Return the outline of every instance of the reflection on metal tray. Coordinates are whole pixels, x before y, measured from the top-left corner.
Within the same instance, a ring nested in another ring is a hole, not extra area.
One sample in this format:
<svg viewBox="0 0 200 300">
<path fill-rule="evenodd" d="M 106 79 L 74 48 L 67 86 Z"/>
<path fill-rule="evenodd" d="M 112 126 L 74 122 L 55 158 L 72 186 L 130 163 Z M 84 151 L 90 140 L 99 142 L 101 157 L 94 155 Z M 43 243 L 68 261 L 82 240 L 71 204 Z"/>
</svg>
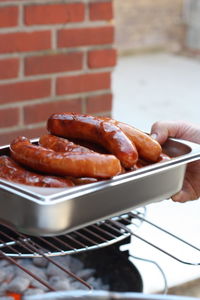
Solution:
<svg viewBox="0 0 200 300">
<path fill-rule="evenodd" d="M 0 180 L 0 219 L 4 222 L 14 226 L 17 230 L 30 235 L 50 236 L 62 234 L 84 227 L 98 221 L 125 213 L 134 209 L 151 203 L 169 198 L 180 190 L 182 186 L 187 163 L 200 159 L 200 145 L 195 144 L 187 141 L 173 139 L 169 139 L 162 148 L 172 159 L 168 161 L 159 163 L 144 167 L 139 170 L 120 175 L 108 180 L 67 189 L 49 188 L 39 188 L 16 184 L 5 180 Z M 8 146 L 0 147 L 0 155 L 8 152 Z"/>
</svg>

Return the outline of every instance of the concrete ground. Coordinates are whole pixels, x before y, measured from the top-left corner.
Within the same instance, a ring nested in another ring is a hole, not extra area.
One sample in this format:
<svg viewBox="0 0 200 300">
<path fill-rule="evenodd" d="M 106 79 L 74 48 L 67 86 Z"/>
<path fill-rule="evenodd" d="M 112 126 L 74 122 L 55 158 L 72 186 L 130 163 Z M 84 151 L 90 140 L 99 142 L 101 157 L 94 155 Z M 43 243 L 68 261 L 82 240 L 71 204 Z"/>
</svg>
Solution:
<svg viewBox="0 0 200 300">
<path fill-rule="evenodd" d="M 121 57 L 113 75 L 114 108 L 113 117 L 117 119 L 133 125 L 149 133 L 152 124 L 158 120 L 185 120 L 200 124 L 200 62 L 189 58 L 162 53 L 128 57 Z M 136 232 L 178 258 L 186 262 L 186 264 L 180 262 L 164 254 L 136 238 L 132 238 L 132 243 L 128 247 L 132 255 L 155 261 L 161 267 L 165 274 L 168 286 L 171 288 L 170 293 L 182 295 L 186 295 L 198 297 L 200 294 L 200 265 L 191 265 L 188 263 L 200 264 L 200 252 L 196 250 L 186 246 L 172 238 L 169 238 L 158 230 L 152 229 L 150 225 L 143 224 Z M 182 204 L 175 203 L 170 200 L 164 200 L 158 203 L 147 205 L 147 219 L 152 221 L 179 236 L 194 244 L 200 248 L 200 201 L 193 201 Z M 164 279 L 159 269 L 151 263 L 133 259 L 134 262 L 142 274 L 144 282 L 144 292 L 150 293 L 162 291 L 164 287 Z M 187 288 L 189 286 L 193 288 Z"/>
</svg>

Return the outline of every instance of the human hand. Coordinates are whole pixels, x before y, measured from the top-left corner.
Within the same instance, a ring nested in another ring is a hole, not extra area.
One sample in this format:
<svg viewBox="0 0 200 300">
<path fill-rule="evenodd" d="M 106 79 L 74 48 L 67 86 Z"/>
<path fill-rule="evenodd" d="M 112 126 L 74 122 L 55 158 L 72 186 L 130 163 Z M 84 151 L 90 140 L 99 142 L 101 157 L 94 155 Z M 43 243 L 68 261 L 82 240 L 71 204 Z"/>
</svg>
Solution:
<svg viewBox="0 0 200 300">
<path fill-rule="evenodd" d="M 179 138 L 200 144 L 200 127 L 190 123 L 181 121 L 160 121 L 153 124 L 151 129 L 151 133 L 154 138 L 162 145 L 167 139 L 169 137 Z M 188 164 L 182 189 L 181 191 L 172 197 L 172 200 L 178 202 L 184 202 L 197 199 L 200 197 L 200 160 L 193 162 Z"/>
</svg>

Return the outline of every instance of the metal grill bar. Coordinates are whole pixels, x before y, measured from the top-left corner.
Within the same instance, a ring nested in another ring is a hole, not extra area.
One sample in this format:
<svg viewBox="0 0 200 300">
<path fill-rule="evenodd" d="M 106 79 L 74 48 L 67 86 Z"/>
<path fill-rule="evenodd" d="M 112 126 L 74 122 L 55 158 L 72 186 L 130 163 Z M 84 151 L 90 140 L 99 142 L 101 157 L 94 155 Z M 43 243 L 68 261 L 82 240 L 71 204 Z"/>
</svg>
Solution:
<svg viewBox="0 0 200 300">
<path fill-rule="evenodd" d="M 23 248 L 27 249 L 26 243 L 27 241 L 30 242 L 30 239 L 25 238 L 23 241 L 24 243 L 24 246 L 22 242 L 22 241 L 16 240 L 6 233 L 5 232 L 1 232 L 1 236 L 3 236 L 12 241 L 14 246 L 14 244 L 19 244 L 22 246 L 23 246 Z M 13 246 L 8 245 L 8 247 L 10 250 L 11 248 L 13 252 L 14 250 L 14 252 L 19 254 L 19 256 L 21 256 L 21 252 L 17 251 L 14 247 L 13 249 Z M 6 245 L 5 242 L 4 245 Z"/>
<path fill-rule="evenodd" d="M 178 237 L 157 225 L 145 219 L 143 213 L 135 211 L 112 219 L 103 221 L 62 236 L 46 238 L 42 237 L 30 237 L 18 232 L 14 231 L 11 227 L 2 225 L 5 230 L 0 230 L 0 256 L 14 264 L 46 287 L 51 291 L 55 290 L 46 282 L 22 266 L 14 259 L 9 256 L 23 257 L 27 255 L 26 252 L 31 257 L 43 257 L 58 268 L 91 290 L 92 288 L 89 284 L 65 268 L 50 257 L 51 256 L 75 253 L 107 246 L 131 235 L 139 239 L 174 259 L 185 264 L 194 265 L 200 265 L 200 263 L 193 263 L 182 260 L 171 253 L 150 242 L 133 232 L 129 225 L 138 227 L 135 221 L 145 222 L 149 225 L 194 249 L 200 252 L 199 248 Z M 7 253 L 8 249 L 13 254 Z M 3 248 L 6 251 L 2 251 Z"/>
<path fill-rule="evenodd" d="M 120 229 L 117 229 L 111 225 L 109 224 L 106 225 L 108 226 L 114 230 L 118 231 L 119 233 L 122 229 L 123 230 L 129 233 L 133 236 L 137 238 L 155 248 L 163 253 L 176 260 L 184 264 L 196 266 L 200 265 L 200 262 L 195 263 L 191 262 L 185 261 L 177 257 L 156 245 L 134 233 L 133 231 L 117 221 L 112 220 L 108 220 L 108 222 L 114 225 Z M 185 241 L 173 234 L 171 234 L 167 231 L 157 226 L 159 229 L 168 234 L 172 236 L 178 240 L 188 245 L 188 246 L 197 250 L 200 252 L 200 249 Z M 154 224 L 149 222 L 151 225 L 155 227 L 156 227 L 156 225 L 154 226 Z M 131 223 L 133 222 L 129 221 L 131 225 Z M 144 221 L 146 221 L 145 218 Z"/>
<path fill-rule="evenodd" d="M 46 287 L 51 291 L 55 291 L 55 289 L 50 286 L 46 281 L 44 281 L 33 273 L 19 264 L 18 265 L 17 261 L 10 257 L 6 255 L 1 251 L 0 252 L 0 256 L 1 256 L 10 262 L 15 265 L 23 271 L 39 282 Z M 12 251 L 17 252 L 16 249 L 15 249 L 11 246 L 9 246 Z M 1 240 L 0 240 L 1 242 L 3 241 Z"/>
<path fill-rule="evenodd" d="M 84 248 L 86 249 L 89 247 L 87 245 L 81 242 L 72 236 L 71 235 L 67 235 L 67 237 L 73 241 L 74 243 L 75 241 L 75 244 L 79 245 Z"/>
<path fill-rule="evenodd" d="M 61 265 L 56 262 L 52 259 L 46 255 L 45 255 L 43 251 L 46 249 L 42 248 L 39 248 L 37 244 L 30 240 L 29 243 L 24 245 L 24 240 L 25 236 L 24 235 L 20 233 L 19 236 L 20 236 L 19 240 L 15 241 L 18 244 L 23 246 L 31 252 L 35 253 L 34 252 L 34 251 L 39 254 L 51 263 L 53 264 L 64 272 L 66 273 L 84 285 L 89 289 L 92 290 L 92 286 L 91 286 L 86 282 L 80 278 L 70 271 L 66 269 Z M 4 258 L 8 258 L 9 262 L 11 260 L 15 265 L 19 266 L 22 270 L 26 270 L 10 257 L 9 257 L 4 254 L 3 253 Z M 50 286 L 44 281 L 38 278 L 33 274 L 35 279 L 39 281 L 44 285 L 49 288 Z M 11 239 L 13 238 L 8 235 L 5 235 Z M 50 290 L 55 291 L 54 289 L 50 288 Z M 31 275 L 32 275 L 32 273 L 28 274 Z"/>
<path fill-rule="evenodd" d="M 78 231 L 66 235 L 55 237 L 49 237 L 45 238 L 33 237 L 25 236 L 23 241 L 24 243 L 19 250 L 19 244 L 16 243 L 19 238 L 19 234 L 15 232 L 9 227 L 9 231 L 12 230 L 10 237 L 6 234 L 8 227 L 2 226 L 0 228 L 0 236 L 5 238 L 0 243 L 0 248 L 7 256 L 18 257 L 38 257 L 40 256 L 38 252 L 31 252 L 24 247 L 25 244 L 29 244 L 30 241 L 34 242 L 41 247 L 45 245 L 46 253 L 44 253 L 48 256 L 56 256 L 66 254 L 73 254 L 106 246 L 114 243 L 124 239 L 124 238 L 130 234 L 113 234 L 103 229 L 105 226 L 103 223 L 95 226 L 93 225 L 87 228 L 87 230 L 83 229 L 80 235 Z M 9 248 L 12 244 L 13 249 Z M 12 250 L 15 248 L 17 251 Z"/>
<path fill-rule="evenodd" d="M 43 242 L 43 243 L 48 245 L 52 248 L 58 251 L 61 251 L 62 253 L 62 249 L 58 247 L 56 243 L 53 243 L 46 239 L 46 240 L 43 238 L 41 237 L 37 239 L 39 239 L 39 240 Z"/>
<path fill-rule="evenodd" d="M 185 240 L 177 236 L 161 227 L 151 222 L 146 219 L 142 218 L 141 216 L 137 216 L 137 218 L 138 218 L 142 221 L 149 224 L 150 225 L 167 234 L 173 237 L 174 238 L 175 238 L 181 242 L 197 250 L 198 251 L 200 251 L 200 248 L 195 246 L 196 245 L 193 245 Z M 131 216 L 135 217 L 136 215 L 134 213 L 130 213 Z"/>
<path fill-rule="evenodd" d="M 77 232 L 77 236 L 82 238 L 87 241 L 91 243 L 91 244 L 98 245 L 98 242 L 97 242 L 83 234 L 81 232 Z"/>
<path fill-rule="evenodd" d="M 6 241 L 0 240 L 0 250 L 5 249 L 4 254 L 8 256 L 21 257 L 55 256 L 57 255 L 72 254 L 90 250 L 110 245 L 125 238 L 130 235 L 131 235 L 137 238 L 167 255 L 176 260 L 182 263 L 190 265 L 200 265 L 200 262 L 191 262 L 180 258 L 142 237 L 133 232 L 127 225 L 133 225 L 138 227 L 135 223 L 138 219 L 141 223 L 144 222 L 167 235 L 179 241 L 189 247 L 199 252 L 200 252 L 200 248 L 195 246 L 170 232 L 151 222 L 144 218 L 144 212 L 135 211 L 109 220 L 103 221 L 87 227 L 62 236 L 47 238 L 37 237 L 29 237 L 24 235 L 20 235 L 11 229 L 14 237 L 11 237 L 2 231 L 1 237 L 2 236 L 6 237 Z M 30 242 L 36 247 L 36 251 L 30 251 Z M 19 244 L 21 249 L 16 248 Z M 9 248 L 12 253 L 7 252 Z M 41 254 L 39 251 L 43 249 Z M 20 244 L 18 241 L 20 238 Z"/>
<path fill-rule="evenodd" d="M 58 237 L 54 237 L 53 239 L 56 244 L 57 242 L 62 245 L 66 248 L 66 247 L 74 251 L 76 251 L 76 248 L 74 248 L 68 243 L 67 243 L 60 238 Z M 62 252 L 64 252 L 63 249 Z"/>
<path fill-rule="evenodd" d="M 97 234 L 89 229 L 88 228 L 84 228 L 83 230 L 92 235 L 93 235 L 101 241 L 106 242 L 107 240 L 98 234 Z"/>
<path fill-rule="evenodd" d="M 57 251 L 53 253 L 56 255 L 70 254 L 70 252 L 79 252 L 80 250 L 84 251 L 105 246 L 118 241 L 128 236 L 130 234 L 120 232 L 113 234 L 113 229 L 111 232 L 106 230 L 105 223 L 108 221 L 104 221 L 99 223 L 63 236 L 46 238 L 42 237 L 31 237 L 17 232 L 9 226 L 1 225 L 0 236 L 1 234 L 0 245 L 0 256 L 6 259 L 18 267 L 46 287 L 50 291 L 56 291 L 48 283 L 22 266 L 13 258 L 10 256 L 19 257 L 24 257 L 24 253 L 28 253 L 30 257 L 42 257 L 73 278 L 91 290 L 92 288 L 89 284 L 49 257 L 52 256 L 52 251 Z M 122 218 L 123 222 L 130 217 L 127 215 Z M 12 252 L 11 256 L 8 251 Z M 74 247 L 76 244 L 77 248 Z M 3 253 L 2 249 L 5 250 Z"/>
<path fill-rule="evenodd" d="M 44 281 L 33 273 L 16 262 L 16 260 L 11 257 L 6 256 L 2 251 L 0 251 L 0 255 L 10 262 L 15 265 L 23 271 L 39 282 L 46 287 L 51 291 L 55 291 L 55 289 L 50 286 L 46 281 Z"/>
<path fill-rule="evenodd" d="M 94 228 L 98 230 L 102 233 L 107 235 L 112 238 L 117 238 L 117 236 L 105 230 L 104 230 L 101 228 L 95 225 L 93 225 Z"/>
</svg>

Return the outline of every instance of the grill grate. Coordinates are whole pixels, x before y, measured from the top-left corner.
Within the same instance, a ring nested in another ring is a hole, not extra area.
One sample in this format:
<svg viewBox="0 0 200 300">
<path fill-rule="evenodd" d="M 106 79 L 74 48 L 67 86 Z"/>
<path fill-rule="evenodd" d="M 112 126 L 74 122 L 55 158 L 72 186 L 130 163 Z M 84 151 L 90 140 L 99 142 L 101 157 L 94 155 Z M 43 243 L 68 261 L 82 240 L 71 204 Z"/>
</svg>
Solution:
<svg viewBox="0 0 200 300">
<path fill-rule="evenodd" d="M 12 228 L 4 225 L 0 225 L 0 249 L 6 256 L 13 257 L 24 257 L 28 258 L 35 257 L 41 257 L 43 254 L 48 257 L 51 256 L 58 256 L 68 254 L 73 254 L 81 252 L 95 249 L 107 246 L 122 240 L 131 234 L 123 229 L 119 229 L 116 225 L 115 228 L 110 228 L 107 226 L 108 220 L 106 220 L 73 232 L 68 234 L 54 237 L 35 237 L 22 234 L 17 232 Z M 139 226 L 141 221 L 138 217 L 144 215 L 144 209 L 135 212 L 134 219 L 130 214 L 126 214 L 117 218 L 113 219 L 125 226 L 130 225 L 130 218 L 135 220 L 135 226 Z M 31 248 L 30 245 L 34 246 Z M 33 248 L 35 246 L 35 251 Z M 41 249 L 43 249 L 41 254 Z"/>
<path fill-rule="evenodd" d="M 106 220 L 65 235 L 53 237 L 32 237 L 19 233 L 9 226 L 0 225 L 0 257 L 7 259 L 10 262 L 18 267 L 43 285 L 50 291 L 55 291 L 55 289 L 45 281 L 18 263 L 17 258 L 25 258 L 42 257 L 44 258 L 61 270 L 78 281 L 86 287 L 91 290 L 92 286 L 51 258 L 51 256 L 58 256 L 68 254 L 72 254 L 107 246 L 122 240 L 131 235 L 129 232 L 124 231 L 124 229 L 120 230 L 117 226 L 111 229 L 107 227 L 107 220 Z M 123 226 L 128 226 L 130 223 L 130 218 L 134 218 L 129 214 L 127 214 L 113 219 Z M 134 217 L 136 221 L 135 226 L 138 226 L 138 219 L 140 224 L 142 221 L 136 217 L 145 213 L 145 210 L 135 212 L 136 218 Z"/>
<path fill-rule="evenodd" d="M 116 243 L 130 236 L 136 237 L 151 246 L 182 263 L 192 265 L 200 265 L 200 262 L 195 262 L 185 261 L 145 239 L 135 233 L 134 228 L 140 226 L 142 222 L 143 222 L 155 229 L 160 231 L 164 234 L 164 238 L 167 236 L 174 239 L 199 253 L 200 252 L 200 248 L 193 245 L 149 221 L 144 218 L 146 211 L 145 207 L 141 209 L 122 215 L 118 217 L 99 222 L 97 223 L 65 235 L 53 237 L 32 237 L 16 232 L 13 228 L 4 225 L 0 225 L 0 256 L 8 260 L 12 263 L 16 265 L 29 275 L 30 275 L 46 287 L 50 292 L 55 290 L 46 282 L 19 264 L 15 258 L 27 257 L 26 258 L 40 257 L 44 258 L 85 286 L 89 289 L 92 289 L 92 286 L 56 262 L 51 256 L 58 256 L 68 254 L 72 254 L 100 248 Z"/>
<path fill-rule="evenodd" d="M 195 258 L 197 253 L 199 257 L 200 248 L 171 233 L 157 225 L 144 218 L 147 209 L 143 208 L 126 214 L 91 225 L 65 235 L 50 237 L 36 237 L 25 235 L 16 231 L 10 227 L 4 225 L 0 225 L 0 250 L 6 257 L 21 258 L 25 258 L 41 257 L 45 255 L 45 257 L 66 255 L 67 254 L 75 254 L 86 251 L 105 247 L 118 242 L 129 236 L 137 238 L 160 251 L 174 259 L 182 263 L 190 265 L 200 265 L 200 257 L 198 261 L 192 261 L 193 256 Z M 188 261 L 183 258 L 178 257 L 166 250 L 139 235 L 134 232 L 134 228 L 140 226 L 142 222 L 143 222 L 162 233 L 164 239 L 167 238 L 173 239 L 180 243 L 180 247 L 185 246 L 190 252 L 191 261 Z M 193 253 L 190 251 L 196 251 Z"/>
</svg>

